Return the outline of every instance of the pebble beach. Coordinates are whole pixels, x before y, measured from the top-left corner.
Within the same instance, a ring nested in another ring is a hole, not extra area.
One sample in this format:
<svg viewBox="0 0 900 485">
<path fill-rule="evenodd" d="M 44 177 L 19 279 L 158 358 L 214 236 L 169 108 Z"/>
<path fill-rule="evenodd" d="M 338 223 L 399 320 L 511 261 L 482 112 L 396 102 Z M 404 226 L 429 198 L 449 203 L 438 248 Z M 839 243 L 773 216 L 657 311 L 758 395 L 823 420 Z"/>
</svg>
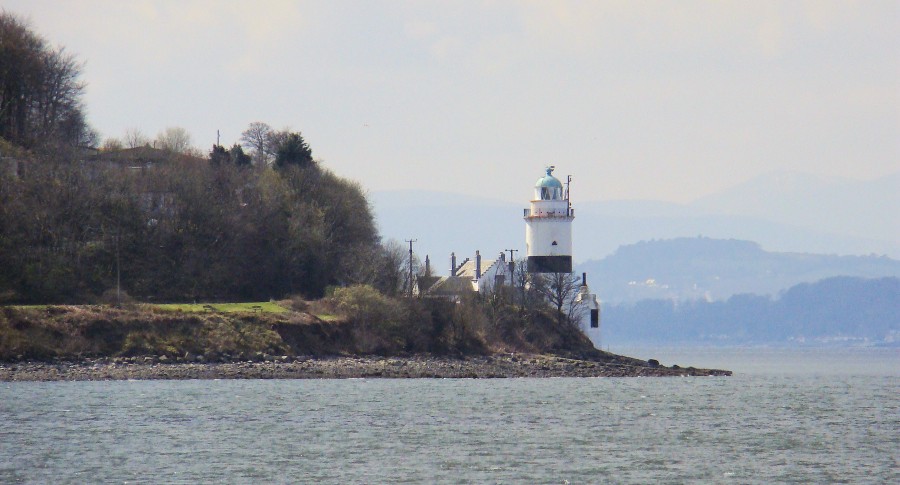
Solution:
<svg viewBox="0 0 900 485">
<path fill-rule="evenodd" d="M 183 379 L 336 379 L 359 378 L 494 378 L 603 377 L 730 376 L 731 372 L 726 370 L 649 366 L 571 359 L 557 356 L 524 354 L 505 354 L 501 355 L 461 357 L 421 356 L 399 357 L 361 356 L 320 357 L 267 356 L 261 361 L 254 360 L 221 362 L 167 362 L 154 357 L 108 358 L 85 359 L 78 361 L 53 361 L 47 362 L 29 361 L 0 363 L 0 381 L 63 381 Z"/>
</svg>

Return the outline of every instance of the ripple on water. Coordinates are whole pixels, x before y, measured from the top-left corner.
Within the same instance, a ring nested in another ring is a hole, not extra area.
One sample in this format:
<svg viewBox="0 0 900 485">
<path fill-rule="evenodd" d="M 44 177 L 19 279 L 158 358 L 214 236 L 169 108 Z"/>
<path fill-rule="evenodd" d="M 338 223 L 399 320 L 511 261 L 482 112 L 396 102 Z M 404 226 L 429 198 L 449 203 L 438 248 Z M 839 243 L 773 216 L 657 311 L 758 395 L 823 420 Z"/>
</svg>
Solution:
<svg viewBox="0 0 900 485">
<path fill-rule="evenodd" d="M 900 448 L 900 376 L 783 376 L 761 375 L 723 378 L 649 379 L 373 380 L 324 381 L 178 381 L 50 383 L 11 383 L 0 386 L 0 422 L 15 424 L 0 428 L 0 483 L 167 482 L 457 482 L 676 482 L 695 481 L 747 483 L 790 482 L 898 482 L 895 451 Z"/>
</svg>

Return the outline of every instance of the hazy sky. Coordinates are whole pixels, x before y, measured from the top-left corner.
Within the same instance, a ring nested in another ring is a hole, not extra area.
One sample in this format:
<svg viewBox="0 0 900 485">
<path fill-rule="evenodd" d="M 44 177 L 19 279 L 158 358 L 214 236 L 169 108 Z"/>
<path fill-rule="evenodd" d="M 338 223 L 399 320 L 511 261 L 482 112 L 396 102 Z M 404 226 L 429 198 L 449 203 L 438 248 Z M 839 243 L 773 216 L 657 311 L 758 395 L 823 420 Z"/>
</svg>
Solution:
<svg viewBox="0 0 900 485">
<path fill-rule="evenodd" d="M 232 145 L 251 121 L 302 131 L 317 157 L 339 174 L 359 180 L 368 190 L 422 189 L 471 194 L 524 202 L 546 163 L 574 177 L 572 198 L 688 201 L 771 171 L 795 171 L 865 179 L 900 171 L 900 1 L 671 2 L 541 1 L 116 1 L 0 0 L 1 7 L 29 19 L 33 29 L 83 59 L 89 121 L 105 136 L 121 137 L 128 128 L 137 128 L 152 137 L 169 125 L 187 128 L 195 144 L 208 152 L 220 129 L 223 144 Z"/>
</svg>

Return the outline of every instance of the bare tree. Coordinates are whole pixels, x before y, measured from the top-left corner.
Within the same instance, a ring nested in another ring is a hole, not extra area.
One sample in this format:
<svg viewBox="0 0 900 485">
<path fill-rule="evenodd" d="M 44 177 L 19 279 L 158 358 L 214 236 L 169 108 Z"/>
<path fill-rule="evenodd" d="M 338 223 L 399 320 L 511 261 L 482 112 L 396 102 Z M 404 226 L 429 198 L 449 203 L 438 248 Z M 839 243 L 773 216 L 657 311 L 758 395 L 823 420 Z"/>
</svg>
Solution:
<svg viewBox="0 0 900 485">
<path fill-rule="evenodd" d="M 530 311 L 544 304 L 544 298 L 542 290 L 544 281 L 540 276 L 527 271 L 527 263 L 524 259 L 514 263 L 512 267 L 511 278 L 511 283 L 515 293 L 515 300 L 524 310 Z"/>
<path fill-rule="evenodd" d="M 187 153 L 192 149 L 191 144 L 192 139 L 190 134 L 184 128 L 178 127 L 168 127 L 158 134 L 156 140 L 156 147 L 165 150 L 175 153 Z"/>
<path fill-rule="evenodd" d="M 409 291 L 409 269 L 410 265 L 408 249 L 406 245 L 392 238 L 380 246 L 380 255 L 377 262 L 378 270 L 375 280 L 375 285 L 380 291 L 389 296 L 403 295 Z M 418 257 L 413 253 L 413 272 L 419 274 L 420 263 Z"/>
<path fill-rule="evenodd" d="M 249 150 L 255 164 L 260 165 L 268 164 L 273 159 L 273 153 L 271 149 L 271 137 L 274 132 L 272 128 L 268 124 L 261 122 L 251 122 L 247 129 L 242 132 L 240 140 L 243 146 Z"/>
<path fill-rule="evenodd" d="M 135 148 L 142 147 L 148 144 L 149 140 L 147 136 L 139 129 L 135 127 L 127 129 L 124 136 L 124 145 L 128 148 Z"/>
<path fill-rule="evenodd" d="M 79 80 L 83 66 L 74 56 L 65 52 L 64 48 L 51 48 L 43 38 L 30 30 L 28 24 L 13 14 L 0 10 L 0 137 L 27 147 L 44 146 L 51 149 L 55 146 L 78 146 L 95 142 L 95 135 L 86 123 L 81 98 L 86 85 Z"/>
<path fill-rule="evenodd" d="M 572 322 L 578 314 L 581 302 L 577 301 L 577 298 L 580 287 L 580 279 L 575 273 L 553 273 L 538 275 L 536 279 L 541 279 L 537 287 L 552 307 L 556 309 L 559 322 L 567 321 Z"/>
<path fill-rule="evenodd" d="M 78 126 L 70 126 L 78 131 L 84 129 L 81 100 L 81 95 L 86 85 L 78 80 L 80 76 L 83 66 L 74 55 L 66 53 L 64 47 L 44 52 L 42 59 L 42 83 L 36 101 L 36 133 L 42 137 L 58 137 L 62 135 L 67 135 L 77 141 L 81 137 L 81 133 L 65 133 L 65 123 L 75 121 Z"/>
<path fill-rule="evenodd" d="M 118 151 L 123 149 L 123 145 L 120 139 L 112 137 L 105 139 L 100 149 L 105 152 Z"/>
</svg>

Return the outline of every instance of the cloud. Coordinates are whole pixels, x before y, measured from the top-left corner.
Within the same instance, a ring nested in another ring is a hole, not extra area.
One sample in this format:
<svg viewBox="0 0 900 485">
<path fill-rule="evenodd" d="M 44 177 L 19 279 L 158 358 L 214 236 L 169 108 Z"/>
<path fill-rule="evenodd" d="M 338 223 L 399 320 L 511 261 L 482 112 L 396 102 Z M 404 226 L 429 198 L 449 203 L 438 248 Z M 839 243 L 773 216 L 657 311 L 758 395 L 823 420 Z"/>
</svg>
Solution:
<svg viewBox="0 0 900 485">
<path fill-rule="evenodd" d="M 469 173 L 515 175 L 523 164 L 541 166 L 549 160 L 571 167 L 581 183 L 603 188 L 604 196 L 689 199 L 774 168 L 875 176 L 897 165 L 900 131 L 898 3 L 894 2 L 768 1 L 749 2 L 491 1 L 428 2 L 368 1 L 90 1 L 6 0 L 3 7 L 32 16 L 35 29 L 87 61 L 89 118 L 106 134 L 117 134 L 134 125 L 152 134 L 167 126 L 185 126 L 203 146 L 220 128 L 226 141 L 255 119 L 302 129 L 325 162 L 366 180 L 373 190 L 409 181 L 392 175 L 414 164 L 427 174 L 453 166 L 453 177 L 424 177 L 421 183 L 448 190 L 480 190 L 465 183 Z M 514 186 L 506 196 L 518 200 Z"/>
</svg>

